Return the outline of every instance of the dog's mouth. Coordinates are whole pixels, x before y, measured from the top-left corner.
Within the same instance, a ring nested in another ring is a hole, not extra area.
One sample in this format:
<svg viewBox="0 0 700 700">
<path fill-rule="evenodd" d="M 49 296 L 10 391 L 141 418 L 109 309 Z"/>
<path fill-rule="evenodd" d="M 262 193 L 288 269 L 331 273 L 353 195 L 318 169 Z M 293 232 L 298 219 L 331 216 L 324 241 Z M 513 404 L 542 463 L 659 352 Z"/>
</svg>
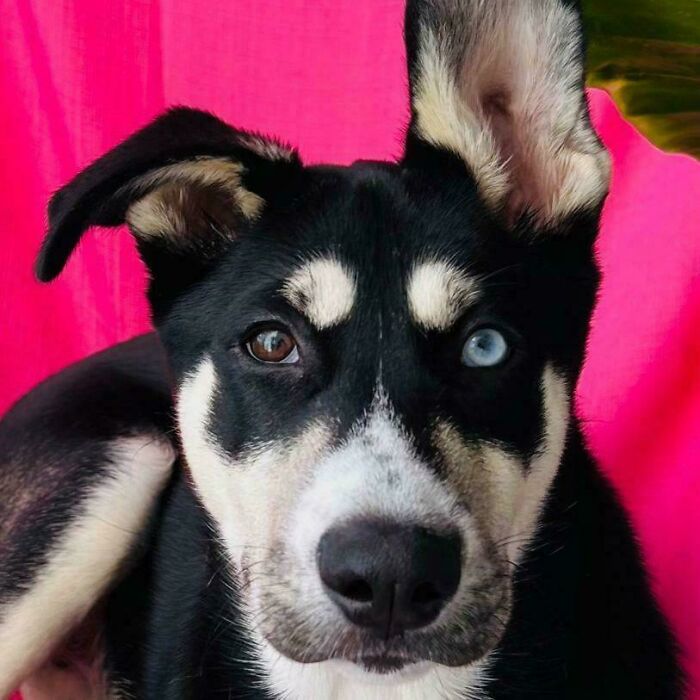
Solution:
<svg viewBox="0 0 700 700">
<path fill-rule="evenodd" d="M 469 665 L 482 659 L 496 647 L 504 632 L 504 624 L 510 616 L 510 591 L 501 591 L 496 604 L 479 610 L 473 608 L 466 617 L 454 620 L 454 624 L 433 630 L 407 632 L 388 639 L 380 639 L 353 625 L 333 625 L 326 630 L 323 639 L 309 635 L 304 643 L 304 624 L 296 617 L 298 623 L 289 628 L 284 624 L 262 631 L 266 641 L 281 655 L 298 663 L 309 664 L 330 660 L 349 662 L 359 669 L 369 673 L 388 676 L 406 671 L 422 664 L 431 663 L 449 667 L 460 667 Z M 287 619 L 295 619 L 295 614 L 291 612 Z"/>
<path fill-rule="evenodd" d="M 416 664 L 430 662 L 453 667 L 467 665 L 476 661 L 491 651 L 500 637 L 492 628 L 469 640 L 462 640 L 451 645 L 438 640 L 422 640 L 416 643 L 400 640 L 379 644 L 371 642 L 354 646 L 343 643 L 339 649 L 329 649 L 325 646 L 317 648 L 309 647 L 301 648 L 296 644 L 289 644 L 272 635 L 265 640 L 281 655 L 299 663 L 311 664 L 329 660 L 337 660 L 348 661 L 369 672 L 381 674 L 390 674 Z"/>
<path fill-rule="evenodd" d="M 302 650 L 295 646 L 282 643 L 273 637 L 265 639 L 281 655 L 299 663 L 312 664 L 331 660 L 347 662 L 358 669 L 368 673 L 386 676 L 407 670 L 411 667 L 433 661 L 432 655 L 411 650 L 405 642 L 371 643 L 360 645 L 353 649 L 346 646 L 341 650 L 329 651 L 309 648 Z M 456 662 L 448 665 L 462 665 Z"/>
<path fill-rule="evenodd" d="M 424 626 L 400 630 L 390 625 L 388 629 L 360 624 L 365 620 L 353 621 L 346 619 L 324 597 L 313 598 L 309 591 L 301 588 L 300 577 L 275 585 L 267 584 L 256 589 L 260 596 L 252 609 L 257 634 L 281 656 L 297 663 L 311 664 L 332 660 L 349 663 L 356 669 L 378 675 L 404 674 L 424 664 L 436 664 L 447 667 L 463 667 L 481 660 L 495 648 L 503 636 L 512 609 L 512 580 L 496 567 L 492 567 L 491 575 L 467 583 L 434 621 Z M 280 591 L 287 593 L 290 588 L 292 593 L 281 597 Z M 255 614 L 255 610 L 264 610 L 265 614 Z M 280 580 L 270 575 L 269 581 Z"/>
</svg>

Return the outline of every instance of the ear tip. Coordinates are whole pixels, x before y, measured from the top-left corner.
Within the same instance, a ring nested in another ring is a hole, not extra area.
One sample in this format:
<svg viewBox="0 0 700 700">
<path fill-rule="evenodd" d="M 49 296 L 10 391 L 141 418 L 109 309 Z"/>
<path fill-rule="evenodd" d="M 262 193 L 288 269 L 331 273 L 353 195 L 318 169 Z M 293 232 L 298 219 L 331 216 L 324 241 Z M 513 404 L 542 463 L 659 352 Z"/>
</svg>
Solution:
<svg viewBox="0 0 700 700">
<path fill-rule="evenodd" d="M 44 283 L 52 281 L 58 275 L 52 269 L 51 265 L 48 264 L 44 256 L 40 254 L 35 263 L 34 268 L 34 273 L 36 278 L 39 282 Z"/>
<path fill-rule="evenodd" d="M 34 273 L 38 281 L 44 283 L 53 281 L 60 273 L 65 262 L 54 248 L 52 244 L 53 231 L 49 230 L 37 256 L 34 267 Z"/>
<path fill-rule="evenodd" d="M 48 227 L 34 264 L 34 274 L 39 282 L 50 282 L 60 274 L 63 264 L 59 259 L 55 244 L 57 223 L 64 205 L 66 188 L 62 187 L 53 193 L 49 200 L 47 208 L 48 218 Z"/>
<path fill-rule="evenodd" d="M 34 268 L 35 276 L 38 282 L 43 283 L 47 283 L 53 281 L 57 275 L 46 265 L 42 261 L 37 261 Z"/>
<path fill-rule="evenodd" d="M 35 269 L 35 275 L 38 282 L 43 283 L 48 283 L 54 280 L 58 276 L 52 272 L 48 272 L 44 269 L 37 266 Z"/>
</svg>

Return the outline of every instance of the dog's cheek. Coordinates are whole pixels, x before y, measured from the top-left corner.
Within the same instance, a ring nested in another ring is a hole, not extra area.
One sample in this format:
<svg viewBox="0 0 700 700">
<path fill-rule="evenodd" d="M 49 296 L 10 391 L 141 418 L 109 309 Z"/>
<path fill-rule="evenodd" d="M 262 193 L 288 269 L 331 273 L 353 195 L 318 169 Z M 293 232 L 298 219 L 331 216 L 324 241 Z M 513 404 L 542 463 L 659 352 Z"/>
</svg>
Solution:
<svg viewBox="0 0 700 700">
<path fill-rule="evenodd" d="M 184 453 L 197 495 L 215 523 L 233 563 L 238 567 L 257 565 L 269 556 L 285 529 L 292 509 L 298 497 L 300 486 L 308 476 L 329 438 L 328 428 L 320 423 L 312 423 L 300 434 L 287 440 L 254 445 L 232 458 L 221 447 L 209 428 L 219 380 L 213 361 L 206 356 L 180 386 L 177 404 L 179 425 Z"/>
<path fill-rule="evenodd" d="M 450 488 L 458 497 L 472 516 L 481 534 L 487 542 L 497 541 L 506 536 L 510 530 L 518 495 L 525 481 L 523 464 L 505 451 L 490 444 L 465 441 L 458 429 L 448 421 L 440 420 L 436 424 L 433 434 L 433 441 L 442 458 L 445 478 Z"/>
<path fill-rule="evenodd" d="M 543 422 L 544 428 L 539 447 L 534 457 L 529 461 L 524 481 L 518 493 L 509 543 L 506 549 L 510 561 L 517 562 L 521 557 L 526 544 L 521 538 L 530 539 L 534 534 L 546 499 L 563 458 L 570 423 L 571 399 L 568 381 L 550 365 L 546 365 L 540 381 L 542 400 Z"/>
<path fill-rule="evenodd" d="M 248 528 L 248 539 L 253 546 L 263 548 L 258 559 L 269 556 L 277 558 L 283 553 L 280 548 L 288 531 L 292 513 L 299 501 L 304 484 L 309 481 L 319 460 L 331 438 L 330 428 L 321 421 L 311 423 L 300 433 L 286 440 L 270 442 L 247 452 L 236 465 L 235 488 L 239 489 L 237 517 L 243 518 L 241 525 Z"/>
<path fill-rule="evenodd" d="M 445 463 L 445 478 L 472 515 L 485 540 L 498 548 L 498 554 L 516 564 L 535 531 L 540 513 L 563 456 L 569 419 L 570 400 L 567 382 L 548 364 L 543 372 L 540 384 L 541 388 L 544 431 L 535 456 L 528 462 L 492 444 L 466 442 L 456 428 L 447 421 L 438 421 L 432 438 Z"/>
</svg>

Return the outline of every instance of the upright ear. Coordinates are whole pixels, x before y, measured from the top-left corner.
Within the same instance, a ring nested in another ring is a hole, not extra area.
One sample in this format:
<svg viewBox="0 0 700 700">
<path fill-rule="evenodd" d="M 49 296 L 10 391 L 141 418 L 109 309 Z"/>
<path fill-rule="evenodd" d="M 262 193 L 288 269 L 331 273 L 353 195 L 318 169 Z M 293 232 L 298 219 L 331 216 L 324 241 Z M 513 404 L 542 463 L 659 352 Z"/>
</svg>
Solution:
<svg viewBox="0 0 700 700">
<path fill-rule="evenodd" d="M 408 0 L 406 16 L 406 35 L 412 114 L 405 157 L 409 160 L 428 147 L 449 151 L 463 160 L 475 179 L 483 202 L 512 221 L 525 214 L 541 227 L 555 227 L 572 214 L 597 210 L 608 189 L 609 158 L 591 126 L 584 90 L 584 45 L 580 16 L 574 0 Z"/>
<path fill-rule="evenodd" d="M 170 259 L 184 259 L 189 266 L 212 257 L 243 228 L 259 216 L 281 181 L 293 176 L 302 167 L 294 150 L 258 136 L 238 131 L 206 112 L 185 108 L 176 108 L 167 112 L 89 166 L 53 196 L 49 206 L 49 229 L 38 258 L 36 270 L 39 280 L 49 281 L 59 274 L 85 231 L 92 226 L 114 226 L 127 223 L 148 265 L 152 268 L 163 253 Z"/>
</svg>

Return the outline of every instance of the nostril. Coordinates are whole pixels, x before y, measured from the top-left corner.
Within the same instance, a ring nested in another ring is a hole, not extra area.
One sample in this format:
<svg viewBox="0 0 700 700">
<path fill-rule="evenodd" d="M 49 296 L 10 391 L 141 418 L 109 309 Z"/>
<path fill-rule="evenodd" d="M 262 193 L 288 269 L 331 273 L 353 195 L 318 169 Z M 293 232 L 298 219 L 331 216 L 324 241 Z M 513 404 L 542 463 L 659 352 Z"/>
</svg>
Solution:
<svg viewBox="0 0 700 700">
<path fill-rule="evenodd" d="M 415 587 L 410 597 L 410 602 L 411 604 L 420 606 L 427 605 L 442 601 L 443 597 L 435 586 L 429 582 L 422 582 Z"/>
<path fill-rule="evenodd" d="M 336 587 L 336 592 L 346 598 L 353 601 L 363 603 L 371 602 L 373 598 L 373 591 L 371 585 L 365 580 L 361 578 L 354 578 Z"/>
</svg>

